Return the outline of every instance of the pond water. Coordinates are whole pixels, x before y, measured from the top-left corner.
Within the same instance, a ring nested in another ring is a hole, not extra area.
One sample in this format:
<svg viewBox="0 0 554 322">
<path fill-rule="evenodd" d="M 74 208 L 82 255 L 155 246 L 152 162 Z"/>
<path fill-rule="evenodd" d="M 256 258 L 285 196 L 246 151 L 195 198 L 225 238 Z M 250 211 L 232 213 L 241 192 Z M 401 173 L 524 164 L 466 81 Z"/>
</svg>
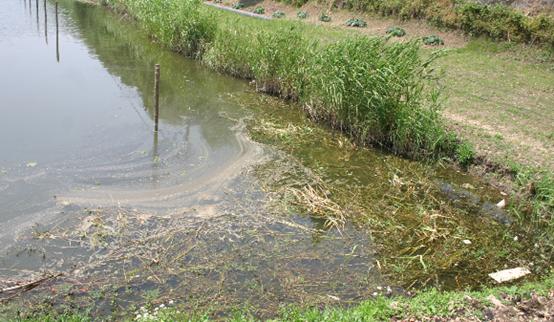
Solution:
<svg viewBox="0 0 554 322">
<path fill-rule="evenodd" d="M 370 237 L 375 225 L 367 227 L 368 218 L 391 216 L 405 218 L 395 239 L 406 238 L 406 248 L 423 241 L 409 233 L 418 216 L 434 221 L 431 208 L 468 216 L 453 222 L 463 227 L 456 231 L 454 240 L 476 236 L 483 225 L 491 226 L 492 237 L 504 234 L 504 227 L 483 209 L 502 196 L 472 178 L 452 171 L 408 161 L 379 152 L 353 147 L 324 128 L 313 126 L 289 105 L 252 92 L 247 83 L 211 72 L 202 65 L 160 48 L 133 25 L 102 8 L 67 0 L 59 1 L 59 34 L 57 38 L 54 2 L 8 0 L 0 2 L 0 54 L 4 77 L 0 78 L 0 287 L 60 272 L 65 274 L 18 298 L 19 302 L 33 302 L 47 301 L 78 307 L 92 306 L 98 313 L 131 312 L 144 303 L 162 303 L 171 300 L 193 309 L 213 309 L 214 314 L 223 314 L 233 307 L 252 307 L 257 316 L 270 316 L 286 303 L 317 304 L 349 304 L 371 296 L 376 292 L 395 292 L 394 279 L 381 273 L 378 252 L 382 251 Z M 325 222 L 300 210 L 277 206 L 288 201 L 283 182 L 294 178 L 302 187 L 306 173 L 352 194 L 332 192 L 340 200 L 361 200 L 357 211 L 378 214 L 347 221 L 339 229 L 326 227 Z M 434 278 L 448 286 L 466 276 L 465 285 L 479 279 L 484 273 L 469 275 L 466 268 L 480 265 L 478 261 L 458 266 L 446 266 Z M 155 64 L 161 64 L 160 132 L 153 133 L 153 88 Z M 410 259 L 405 265 L 418 267 L 428 252 L 413 252 L 403 257 Z M 414 183 L 424 177 L 434 189 Z M 463 185 L 474 191 L 455 193 Z M 435 242 L 443 244 L 438 230 Z"/>
</svg>

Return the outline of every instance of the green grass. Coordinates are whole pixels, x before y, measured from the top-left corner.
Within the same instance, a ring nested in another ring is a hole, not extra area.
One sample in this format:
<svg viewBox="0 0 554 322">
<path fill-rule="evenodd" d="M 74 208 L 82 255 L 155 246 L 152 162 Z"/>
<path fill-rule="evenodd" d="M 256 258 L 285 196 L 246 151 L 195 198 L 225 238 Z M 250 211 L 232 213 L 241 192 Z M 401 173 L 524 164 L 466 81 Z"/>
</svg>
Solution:
<svg viewBox="0 0 554 322">
<path fill-rule="evenodd" d="M 529 16 L 518 10 L 504 5 L 487 5 L 468 0 L 450 0 L 432 1 L 410 0 L 403 1 L 391 0 L 374 1 L 370 0 L 346 0 L 342 6 L 356 10 L 378 13 L 385 16 L 393 16 L 405 19 L 418 18 L 427 20 L 436 26 L 459 29 L 472 36 L 484 35 L 496 40 L 504 40 L 527 43 L 543 44 L 554 48 L 554 17 L 547 13 Z"/>
<path fill-rule="evenodd" d="M 389 298 L 381 296 L 368 300 L 349 308 L 332 307 L 322 308 L 303 308 L 292 305 L 284 308 L 272 321 L 381 321 L 389 321 L 393 319 L 411 319 L 420 320 L 431 317 L 447 319 L 457 317 L 482 317 L 485 309 L 492 306 L 487 298 L 492 295 L 498 298 L 505 296 L 516 296 L 525 299 L 530 297 L 531 293 L 546 297 L 550 291 L 554 289 L 554 275 L 551 274 L 539 282 L 529 282 L 518 287 L 510 286 L 490 288 L 479 291 L 441 292 L 432 289 L 418 293 L 413 298 L 403 297 L 393 297 Z M 163 309 L 138 316 L 129 317 L 123 321 L 195 321 L 209 321 L 213 320 L 207 315 L 192 315 L 186 312 L 181 312 L 177 306 Z M 82 313 L 72 311 L 59 314 L 55 312 L 44 312 L 25 317 L 5 319 L 10 322 L 84 322 L 93 321 L 92 317 Z M 238 311 L 233 315 L 226 318 L 230 321 L 257 321 L 251 314 Z"/>
</svg>

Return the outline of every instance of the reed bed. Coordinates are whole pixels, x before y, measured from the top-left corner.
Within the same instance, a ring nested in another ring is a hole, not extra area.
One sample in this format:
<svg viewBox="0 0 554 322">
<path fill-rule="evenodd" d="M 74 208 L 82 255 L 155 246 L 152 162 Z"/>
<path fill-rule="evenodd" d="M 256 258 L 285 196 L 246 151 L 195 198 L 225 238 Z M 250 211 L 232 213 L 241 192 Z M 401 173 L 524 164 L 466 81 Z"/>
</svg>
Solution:
<svg viewBox="0 0 554 322">
<path fill-rule="evenodd" d="M 439 114 L 438 96 L 429 80 L 431 59 L 423 59 L 419 52 L 419 43 L 393 44 L 382 38 L 347 37 L 336 41 L 325 41 L 307 32 L 300 23 L 288 21 L 262 21 L 222 14 L 201 5 L 200 0 L 104 0 L 104 4 L 125 12 L 135 18 L 160 43 L 187 56 L 196 58 L 215 70 L 238 77 L 253 80 L 257 90 L 299 102 L 311 117 L 347 132 L 355 139 L 366 144 L 380 147 L 401 155 L 417 158 L 426 158 L 455 154 L 456 140 L 446 131 Z"/>
</svg>

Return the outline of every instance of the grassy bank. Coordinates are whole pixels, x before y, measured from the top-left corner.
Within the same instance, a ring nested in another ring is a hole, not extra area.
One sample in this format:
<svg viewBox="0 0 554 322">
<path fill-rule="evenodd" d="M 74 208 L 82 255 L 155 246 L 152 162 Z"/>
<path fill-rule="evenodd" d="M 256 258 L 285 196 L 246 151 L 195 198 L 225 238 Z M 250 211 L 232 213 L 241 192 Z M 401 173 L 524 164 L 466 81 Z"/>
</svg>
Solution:
<svg viewBox="0 0 554 322">
<path fill-rule="evenodd" d="M 532 320 L 552 317 L 548 307 L 553 302 L 554 276 L 551 275 L 540 283 L 528 283 L 519 287 L 498 287 L 475 292 L 438 292 L 434 290 L 429 290 L 422 292 L 411 298 L 401 297 L 384 297 L 380 296 L 363 302 L 351 308 L 319 308 L 308 309 L 291 306 L 283 308 L 282 312 L 271 321 L 386 321 L 402 319 L 411 320 L 441 320 L 445 319 L 482 320 L 486 317 L 498 320 L 509 320 L 519 318 L 525 318 Z M 208 314 L 193 314 L 181 311 L 178 305 L 172 306 L 163 305 L 156 308 L 138 310 L 136 315 L 128 317 L 125 321 L 212 321 Z M 84 313 L 69 311 L 65 313 L 42 312 L 25 318 L 7 320 L 26 322 L 42 321 L 51 322 L 57 321 L 64 322 L 92 322 L 94 318 Z M 237 311 L 228 321 L 257 321 L 247 311 Z"/>
<path fill-rule="evenodd" d="M 456 139 L 446 131 L 439 114 L 438 94 L 429 79 L 432 75 L 431 62 L 437 57 L 423 58 L 419 53 L 418 43 L 392 44 L 381 38 L 370 39 L 354 35 L 330 42 L 307 33 L 308 27 L 299 23 L 288 21 L 260 21 L 253 19 L 238 18 L 220 13 L 214 13 L 213 9 L 203 8 L 199 1 L 105 0 L 105 4 L 133 16 L 162 44 L 187 56 L 199 59 L 215 70 L 255 81 L 257 88 L 262 91 L 298 101 L 312 117 L 349 133 L 357 140 L 366 144 L 375 145 L 402 155 L 418 158 L 434 157 L 454 154 L 456 149 Z"/>
<path fill-rule="evenodd" d="M 514 8 L 503 5 L 488 5 L 466 0 L 460 1 L 454 0 L 432 1 L 409 0 L 405 1 L 385 0 L 347 0 L 342 2 L 341 7 L 361 11 L 378 13 L 384 16 L 394 16 L 403 19 L 409 19 L 413 18 L 424 19 L 436 26 L 462 30 L 473 37 L 483 35 L 496 40 L 504 40 L 536 44 L 543 44 L 550 47 L 554 47 L 554 18 L 550 13 L 546 13 L 530 16 Z M 303 5 L 305 1 L 301 0 L 294 4 Z M 287 0 L 283 2 L 291 2 Z"/>
</svg>

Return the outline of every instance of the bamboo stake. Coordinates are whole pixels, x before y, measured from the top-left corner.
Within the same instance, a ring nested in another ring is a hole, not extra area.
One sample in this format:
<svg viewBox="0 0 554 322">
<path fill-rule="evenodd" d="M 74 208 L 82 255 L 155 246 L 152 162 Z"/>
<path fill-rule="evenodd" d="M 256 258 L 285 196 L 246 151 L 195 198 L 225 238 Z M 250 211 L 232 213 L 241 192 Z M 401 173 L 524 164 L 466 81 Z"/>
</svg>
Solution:
<svg viewBox="0 0 554 322">
<path fill-rule="evenodd" d="M 58 2 L 56 2 L 55 5 L 55 12 L 56 30 L 56 55 L 58 63 L 60 61 L 59 44 L 59 27 L 58 8 Z"/>
<path fill-rule="evenodd" d="M 160 65 L 156 63 L 155 68 L 155 85 L 154 83 L 155 89 L 154 97 L 155 103 L 155 116 L 154 114 L 155 120 L 155 132 L 158 132 L 159 114 L 159 97 L 160 77 Z"/>
</svg>

